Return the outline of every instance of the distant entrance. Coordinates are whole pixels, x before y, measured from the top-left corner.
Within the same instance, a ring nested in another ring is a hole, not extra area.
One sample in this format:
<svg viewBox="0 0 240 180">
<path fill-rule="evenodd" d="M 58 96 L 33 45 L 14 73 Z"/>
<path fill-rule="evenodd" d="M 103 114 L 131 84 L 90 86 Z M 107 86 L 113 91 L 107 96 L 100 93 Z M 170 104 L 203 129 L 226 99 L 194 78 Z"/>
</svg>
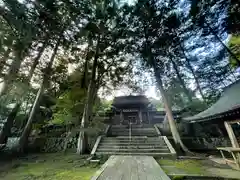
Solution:
<svg viewBox="0 0 240 180">
<path fill-rule="evenodd" d="M 137 124 L 137 117 L 135 116 L 128 116 L 128 123 L 131 124 L 129 123 L 133 124 Z"/>
<path fill-rule="evenodd" d="M 139 117 L 138 112 L 125 112 L 125 114 L 123 116 L 123 124 L 125 125 L 129 125 L 130 123 L 133 124 L 139 124 Z"/>
</svg>

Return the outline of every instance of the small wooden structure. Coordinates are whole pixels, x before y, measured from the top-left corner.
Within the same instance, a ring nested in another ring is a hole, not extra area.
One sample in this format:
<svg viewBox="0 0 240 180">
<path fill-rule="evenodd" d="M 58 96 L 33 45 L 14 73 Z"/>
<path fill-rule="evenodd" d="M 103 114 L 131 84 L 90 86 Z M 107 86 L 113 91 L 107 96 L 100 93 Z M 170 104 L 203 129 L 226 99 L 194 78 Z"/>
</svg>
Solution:
<svg viewBox="0 0 240 180">
<path fill-rule="evenodd" d="M 222 156 L 222 157 L 226 163 L 227 164 L 231 166 L 234 165 L 233 168 L 238 169 L 239 171 L 240 167 L 240 162 L 238 156 L 239 158 L 240 148 L 226 147 L 217 147 L 217 148 L 220 152 Z M 233 160 L 226 158 L 224 154 L 224 151 L 230 153 L 232 155 L 233 159 Z"/>
<path fill-rule="evenodd" d="M 204 111 L 194 116 L 190 117 L 183 118 L 184 121 L 192 125 L 196 124 L 200 125 L 205 128 L 205 132 L 208 127 L 216 127 L 215 130 L 211 130 L 209 134 L 213 133 L 212 131 L 219 131 L 221 135 L 227 134 L 230 140 L 232 147 L 216 147 L 220 152 L 222 156 L 226 163 L 235 164 L 235 168 L 240 169 L 240 154 L 239 156 L 240 150 L 238 140 L 235 135 L 232 127 L 233 123 L 235 125 L 240 124 L 240 80 L 239 80 L 229 86 L 225 89 L 221 98 L 214 104 L 210 107 Z M 224 152 L 227 152 L 231 154 L 234 160 L 230 160 L 225 157 Z M 236 128 L 240 128 L 237 125 Z"/>
<path fill-rule="evenodd" d="M 229 137 L 232 145 L 232 147 L 217 147 L 218 151 L 219 149 L 222 156 L 226 163 L 230 165 L 234 164 L 236 166 L 232 166 L 235 168 L 239 170 L 240 170 L 240 150 L 238 142 L 231 125 L 233 124 L 240 123 L 240 120 L 237 120 L 233 121 L 225 121 L 224 124 L 225 126 Z M 231 160 L 225 157 L 224 152 L 224 151 L 230 153 L 232 155 L 233 159 L 234 160 Z"/>
</svg>

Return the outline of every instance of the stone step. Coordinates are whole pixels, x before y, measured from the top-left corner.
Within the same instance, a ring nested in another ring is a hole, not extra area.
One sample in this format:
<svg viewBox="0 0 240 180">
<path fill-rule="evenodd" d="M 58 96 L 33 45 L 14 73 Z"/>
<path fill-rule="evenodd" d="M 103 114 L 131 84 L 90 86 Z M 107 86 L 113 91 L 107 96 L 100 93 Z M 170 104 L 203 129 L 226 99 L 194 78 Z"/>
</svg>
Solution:
<svg viewBox="0 0 240 180">
<path fill-rule="evenodd" d="M 101 139 L 104 141 L 114 141 L 125 142 L 123 141 L 131 142 L 135 141 L 136 142 L 165 142 L 163 140 L 159 139 L 145 139 L 141 138 L 143 139 L 129 138 L 122 138 L 118 139 L 120 138 L 116 138 L 114 139 Z"/>
<path fill-rule="evenodd" d="M 152 131 L 131 131 L 131 133 L 145 134 L 157 134 L 157 132 L 156 131 L 150 132 Z M 109 131 L 109 133 L 114 133 L 123 134 L 128 133 L 129 135 L 129 131 Z"/>
<path fill-rule="evenodd" d="M 107 134 L 112 137 L 116 137 L 121 135 L 122 136 L 126 136 L 129 134 Z M 152 137 L 156 137 L 156 135 L 150 134 L 145 134 L 144 135 L 147 135 L 145 136 Z M 143 134 L 135 134 L 131 134 L 134 136 L 142 136 Z"/>
<path fill-rule="evenodd" d="M 155 132 L 157 130 L 154 128 L 132 128 L 131 131 L 140 131 L 145 132 L 143 131 L 149 132 L 147 131 L 151 132 Z M 116 131 L 114 132 L 121 131 L 119 132 L 125 131 L 129 131 L 129 128 L 111 128 L 110 131 Z"/>
<path fill-rule="evenodd" d="M 100 144 L 98 148 L 109 149 L 144 149 L 142 150 L 151 149 L 168 149 L 168 147 L 164 146 L 156 146 L 150 145 L 151 146 L 146 146 L 140 145 L 142 146 L 136 145 L 114 145 L 110 146 L 105 144 Z"/>
<path fill-rule="evenodd" d="M 157 133 L 156 130 L 153 130 L 149 131 L 151 130 L 146 131 L 138 130 L 133 130 L 130 132 L 141 133 Z M 128 132 L 129 134 L 129 130 L 112 130 L 108 132 L 117 133 L 123 133 Z"/>
<path fill-rule="evenodd" d="M 157 145 L 158 146 L 166 146 L 166 145 L 165 143 L 157 142 L 143 142 L 145 143 L 141 142 L 116 142 L 118 141 L 114 142 L 111 142 L 101 141 L 101 144 L 116 145 L 138 145 L 147 146 L 145 145 L 149 146 L 153 145 L 153 146 Z"/>
<path fill-rule="evenodd" d="M 131 132 L 131 135 L 135 135 L 133 134 L 140 136 L 149 136 L 149 135 L 153 136 L 157 136 L 157 133 L 155 132 Z M 109 132 L 108 134 L 114 135 L 129 136 L 130 133 L 128 132 Z"/>
<path fill-rule="evenodd" d="M 102 143 L 101 141 L 101 145 L 110 146 L 158 146 L 165 147 L 166 145 L 167 144 L 148 143 L 144 144 L 140 143 Z"/>
<path fill-rule="evenodd" d="M 115 142 L 111 141 L 101 141 L 100 144 L 116 145 L 136 145 L 149 146 L 153 145 L 154 146 L 165 146 L 167 145 L 163 142 L 135 142 L 131 141 L 133 142 L 127 141 L 129 142 L 125 142 L 113 141 Z"/>
<path fill-rule="evenodd" d="M 158 153 L 162 152 L 169 153 L 171 152 L 167 149 L 118 149 L 116 148 L 117 149 L 110 148 L 112 149 L 107 149 L 103 148 L 105 149 L 101 148 L 99 148 L 98 147 L 97 152 L 160 152 Z"/>
<path fill-rule="evenodd" d="M 94 154 L 99 155 L 136 155 L 149 156 L 153 156 L 157 157 L 155 156 L 164 157 L 174 156 L 174 154 L 168 153 L 159 153 L 155 152 L 149 153 L 151 152 L 147 153 L 149 152 L 137 152 L 133 153 L 121 152 L 97 152 Z"/>
<path fill-rule="evenodd" d="M 155 127 L 151 124 L 147 124 L 139 125 L 132 124 L 131 127 L 134 128 L 153 128 Z M 125 128 L 129 127 L 129 125 L 112 125 L 111 128 Z"/>
<path fill-rule="evenodd" d="M 136 140 L 157 140 L 155 141 L 163 140 L 163 138 L 155 137 L 140 136 L 130 136 L 132 137 L 126 136 L 120 136 L 116 137 L 105 137 L 102 139 L 107 140 L 117 140 L 115 139 L 120 140 L 127 140 L 131 138 L 131 139 Z"/>
<path fill-rule="evenodd" d="M 158 149 L 156 148 L 162 149 L 160 148 L 164 149 L 168 149 L 168 148 L 167 146 L 155 145 L 115 145 L 109 144 L 111 145 L 107 144 L 100 144 L 98 148 L 118 148 L 129 149 L 133 148 L 144 149 L 151 148 L 149 149 L 154 148 Z"/>
<path fill-rule="evenodd" d="M 108 137 L 108 139 L 127 139 L 125 138 L 129 139 L 129 136 L 119 136 L 112 138 L 114 137 L 110 138 L 112 137 Z M 146 139 L 149 137 L 145 136 L 131 136 L 132 139 Z M 152 137 L 151 139 L 153 139 Z"/>
<path fill-rule="evenodd" d="M 131 136 L 129 135 L 134 136 L 157 136 L 157 133 L 151 133 L 153 132 L 148 133 L 144 132 L 130 132 L 132 133 L 126 132 L 110 132 L 107 134 L 111 135 L 122 136 Z"/>
<path fill-rule="evenodd" d="M 144 140 L 136 139 L 114 139 L 116 140 L 112 139 L 104 139 L 101 141 L 108 142 L 137 142 L 141 143 L 142 141 L 142 143 L 149 142 L 154 142 L 152 143 L 157 142 L 163 142 L 165 141 L 157 140 L 146 140 L 142 139 Z"/>
<path fill-rule="evenodd" d="M 131 127 L 131 131 L 144 131 L 142 132 L 147 131 L 153 132 L 157 130 L 154 128 L 132 128 Z M 128 128 L 110 128 L 109 131 L 129 131 L 130 129 Z"/>
<path fill-rule="evenodd" d="M 146 130 L 142 129 L 130 129 L 132 130 L 131 131 L 135 132 L 133 131 L 138 132 L 156 132 L 156 129 L 144 129 Z M 111 129 L 108 131 L 113 132 L 129 132 L 130 130 L 128 129 Z"/>
</svg>

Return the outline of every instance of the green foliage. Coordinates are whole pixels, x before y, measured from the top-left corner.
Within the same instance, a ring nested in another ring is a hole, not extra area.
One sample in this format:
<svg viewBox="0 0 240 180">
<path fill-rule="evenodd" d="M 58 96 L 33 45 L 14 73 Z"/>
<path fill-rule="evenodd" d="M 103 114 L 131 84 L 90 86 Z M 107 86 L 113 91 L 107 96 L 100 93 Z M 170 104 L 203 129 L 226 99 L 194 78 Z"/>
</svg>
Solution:
<svg viewBox="0 0 240 180">
<path fill-rule="evenodd" d="M 56 124 L 66 124 L 77 123 L 75 122 L 80 120 L 78 119 L 82 116 L 84 107 L 85 94 L 84 90 L 78 87 L 74 87 L 60 95 L 54 108 L 54 118 L 51 122 L 51 123 Z"/>
<path fill-rule="evenodd" d="M 155 107 L 158 111 L 162 111 L 164 109 L 164 105 L 161 100 L 158 100 L 153 98 L 149 98 L 150 103 L 154 106 L 154 109 Z"/>
<path fill-rule="evenodd" d="M 190 109 L 193 113 L 198 112 L 214 102 L 222 94 L 222 89 L 239 78 L 234 73 L 226 61 L 227 57 L 226 48 L 222 43 L 221 38 L 225 32 L 226 16 L 221 17 L 226 9 L 226 1 L 191 1 L 191 10 L 187 13 L 185 8 L 181 7 L 178 1 L 160 2 L 155 0 L 145 1 L 139 0 L 132 6 L 120 4 L 116 1 L 106 0 L 102 1 L 76 0 L 70 1 L 56 0 L 23 1 L 5 0 L 0 5 L 1 16 L 0 21 L 1 25 L 0 30 L 0 66 L 1 76 L 8 85 L 7 93 L 0 97 L 0 111 L 5 118 L 9 112 L 9 104 L 21 102 L 21 107 L 17 117 L 22 123 L 28 114 L 36 94 L 35 86 L 40 84 L 43 76 L 48 77 L 42 98 L 39 104 L 41 107 L 36 112 L 34 123 L 44 124 L 50 117 L 52 109 L 54 114 L 50 123 L 57 124 L 74 124 L 79 122 L 83 114 L 85 104 L 89 99 L 90 114 L 95 116 L 89 126 L 101 126 L 100 116 L 111 109 L 111 102 L 99 99 L 100 89 L 103 95 L 109 95 L 113 90 L 123 86 L 131 88 L 134 92 L 139 92 L 148 86 L 146 75 L 161 79 L 171 105 L 175 107 Z M 229 43 L 232 51 L 239 57 L 239 38 L 236 34 L 238 28 L 237 24 L 237 4 L 233 3 L 230 15 L 235 24 L 232 30 L 234 34 Z M 59 45 L 57 56 L 49 72 L 45 70 L 49 57 L 57 41 Z M 214 44 L 218 47 L 222 47 L 213 52 L 209 45 Z M 158 110 L 163 108 L 163 104 L 156 101 L 155 105 Z M 231 57 L 230 62 L 234 67 L 238 64 Z M 33 78 L 29 77 L 29 71 L 34 71 Z M 87 96 L 88 86 L 92 92 Z M 46 46 L 41 53 L 42 45 Z M 185 2 L 185 6 L 190 5 L 189 2 Z M 39 56 L 38 62 L 33 61 Z M 89 87 L 90 81 L 94 84 Z"/>
<path fill-rule="evenodd" d="M 239 60 L 240 58 L 240 36 L 237 35 L 233 36 L 235 35 L 231 36 L 231 38 L 229 42 L 229 45 L 231 49 L 238 58 Z M 230 59 L 230 63 L 233 67 L 237 67 L 238 65 L 237 61 L 235 59 L 231 58 Z"/>
<path fill-rule="evenodd" d="M 104 113 L 110 110 L 111 110 L 112 106 L 112 104 L 113 100 L 108 100 L 102 99 L 100 102 L 99 107 L 99 111 L 104 112 Z"/>
</svg>

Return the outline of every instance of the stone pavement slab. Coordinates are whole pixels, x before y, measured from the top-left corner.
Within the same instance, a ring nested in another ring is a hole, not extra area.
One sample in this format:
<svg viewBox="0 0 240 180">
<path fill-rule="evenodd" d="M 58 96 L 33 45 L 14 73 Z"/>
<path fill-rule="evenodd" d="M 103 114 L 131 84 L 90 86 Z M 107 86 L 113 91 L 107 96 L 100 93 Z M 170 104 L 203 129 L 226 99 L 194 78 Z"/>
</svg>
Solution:
<svg viewBox="0 0 240 180">
<path fill-rule="evenodd" d="M 114 155 L 109 158 L 101 168 L 97 171 L 95 175 L 91 180 L 170 180 L 170 179 L 161 168 L 160 166 L 155 160 L 152 156 L 116 156 Z"/>
</svg>

